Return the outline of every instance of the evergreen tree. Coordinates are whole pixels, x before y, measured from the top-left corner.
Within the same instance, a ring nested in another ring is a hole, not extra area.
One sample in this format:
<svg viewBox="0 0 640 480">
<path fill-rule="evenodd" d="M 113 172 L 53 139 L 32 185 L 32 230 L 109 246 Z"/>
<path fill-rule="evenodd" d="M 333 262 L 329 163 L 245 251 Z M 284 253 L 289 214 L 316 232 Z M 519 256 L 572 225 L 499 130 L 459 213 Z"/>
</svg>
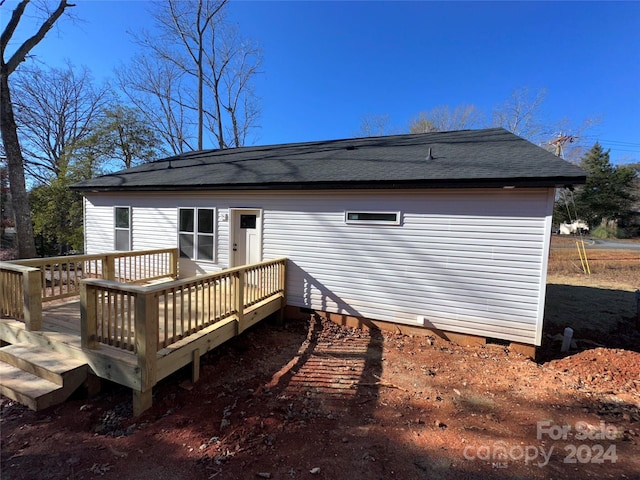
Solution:
<svg viewBox="0 0 640 480">
<path fill-rule="evenodd" d="M 581 166 L 587 173 L 586 184 L 580 188 L 575 197 L 578 215 L 589 224 L 592 229 L 600 225 L 608 225 L 611 221 L 620 226 L 624 226 L 626 220 L 630 219 L 634 200 L 633 191 L 636 175 L 633 169 L 623 166 L 615 166 L 610 162 L 609 150 L 605 151 L 597 141 L 590 151 L 585 154 L 581 161 Z"/>
<path fill-rule="evenodd" d="M 70 190 L 69 186 L 76 182 L 72 176 L 62 175 L 52 180 L 49 184 L 36 187 L 30 192 L 31 215 L 34 223 L 34 232 L 38 239 L 37 246 L 39 255 L 46 256 L 67 254 L 70 250 L 83 251 L 83 236 L 82 197 L 80 193 Z"/>
</svg>

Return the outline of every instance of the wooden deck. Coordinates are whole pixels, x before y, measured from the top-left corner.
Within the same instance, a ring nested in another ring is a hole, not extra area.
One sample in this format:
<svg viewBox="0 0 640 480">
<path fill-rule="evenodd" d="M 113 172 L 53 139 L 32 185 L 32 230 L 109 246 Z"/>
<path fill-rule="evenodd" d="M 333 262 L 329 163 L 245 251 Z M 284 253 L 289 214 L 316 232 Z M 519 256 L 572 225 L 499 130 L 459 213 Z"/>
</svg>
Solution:
<svg viewBox="0 0 640 480">
<path fill-rule="evenodd" d="M 78 286 L 76 297 L 71 290 L 64 295 L 55 294 L 56 301 L 46 301 L 47 286 L 43 287 L 32 271 L 20 271 L 24 276 L 21 281 L 12 281 L 11 285 L 24 287 L 22 292 L 7 291 L 7 275 L 14 275 L 16 268 L 0 264 L 0 280 L 5 280 L 0 301 L 2 317 L 0 321 L 0 341 L 12 344 L 25 344 L 47 349 L 85 362 L 93 374 L 133 389 L 134 413 L 139 414 L 151 406 L 151 389 L 157 382 L 186 365 L 193 363 L 194 381 L 198 378 L 200 356 L 268 316 L 284 309 L 286 303 L 285 288 L 286 259 L 278 259 L 187 279 L 171 280 L 173 273 L 166 276 L 169 280 L 149 285 L 140 284 L 144 279 L 136 278 L 138 284 L 88 277 L 73 282 Z M 28 289 L 41 291 L 39 301 Z M 21 297 L 26 305 L 15 303 Z M 169 272 L 176 272 L 169 261 Z M 133 269 L 130 262 L 125 269 Z M 162 277 L 155 272 L 153 278 Z"/>
</svg>

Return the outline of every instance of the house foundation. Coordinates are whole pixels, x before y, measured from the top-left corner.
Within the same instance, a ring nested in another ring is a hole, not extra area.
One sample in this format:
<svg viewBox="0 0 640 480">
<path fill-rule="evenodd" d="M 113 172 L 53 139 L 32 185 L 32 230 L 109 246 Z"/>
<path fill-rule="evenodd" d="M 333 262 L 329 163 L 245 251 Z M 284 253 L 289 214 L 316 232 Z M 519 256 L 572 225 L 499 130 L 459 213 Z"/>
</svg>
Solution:
<svg viewBox="0 0 640 480">
<path fill-rule="evenodd" d="M 339 325 L 354 328 L 382 330 L 407 335 L 417 335 L 424 336 L 433 335 L 461 346 L 471 346 L 486 345 L 488 341 L 487 337 L 445 331 L 424 327 L 408 325 L 364 318 L 343 314 L 313 310 L 288 305 L 284 312 L 285 318 L 305 320 L 315 314 Z M 536 355 L 536 346 L 517 342 L 506 342 L 504 346 L 513 352 L 535 359 Z"/>
</svg>

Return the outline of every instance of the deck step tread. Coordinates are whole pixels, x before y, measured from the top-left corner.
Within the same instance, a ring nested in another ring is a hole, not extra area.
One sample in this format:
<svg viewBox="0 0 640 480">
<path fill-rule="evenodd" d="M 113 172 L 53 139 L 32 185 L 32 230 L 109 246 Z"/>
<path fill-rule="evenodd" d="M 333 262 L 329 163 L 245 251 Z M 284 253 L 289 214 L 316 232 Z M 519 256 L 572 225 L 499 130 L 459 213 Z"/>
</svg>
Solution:
<svg viewBox="0 0 640 480">
<path fill-rule="evenodd" d="M 0 360 L 18 367 L 11 360 L 11 356 L 20 359 L 56 374 L 61 375 L 67 372 L 86 365 L 83 361 L 57 352 L 25 343 L 20 343 L 5 346 L 0 348 Z"/>
<path fill-rule="evenodd" d="M 0 392 L 9 397 L 22 403 L 25 398 L 30 399 L 37 403 L 40 398 L 62 389 L 63 387 L 13 366 L 4 362 L 0 362 Z"/>
</svg>

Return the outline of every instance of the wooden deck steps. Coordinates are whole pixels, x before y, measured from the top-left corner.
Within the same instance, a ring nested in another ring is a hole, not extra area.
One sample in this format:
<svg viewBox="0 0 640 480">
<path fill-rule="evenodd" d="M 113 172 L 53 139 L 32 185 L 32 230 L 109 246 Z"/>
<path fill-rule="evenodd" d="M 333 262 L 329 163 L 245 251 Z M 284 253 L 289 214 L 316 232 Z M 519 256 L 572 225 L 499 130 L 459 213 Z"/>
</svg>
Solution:
<svg viewBox="0 0 640 480">
<path fill-rule="evenodd" d="M 65 401 L 71 394 L 87 380 L 89 370 L 87 364 L 80 360 L 43 348 L 19 343 L 0 347 L 0 393 L 35 410 L 41 410 Z"/>
</svg>

